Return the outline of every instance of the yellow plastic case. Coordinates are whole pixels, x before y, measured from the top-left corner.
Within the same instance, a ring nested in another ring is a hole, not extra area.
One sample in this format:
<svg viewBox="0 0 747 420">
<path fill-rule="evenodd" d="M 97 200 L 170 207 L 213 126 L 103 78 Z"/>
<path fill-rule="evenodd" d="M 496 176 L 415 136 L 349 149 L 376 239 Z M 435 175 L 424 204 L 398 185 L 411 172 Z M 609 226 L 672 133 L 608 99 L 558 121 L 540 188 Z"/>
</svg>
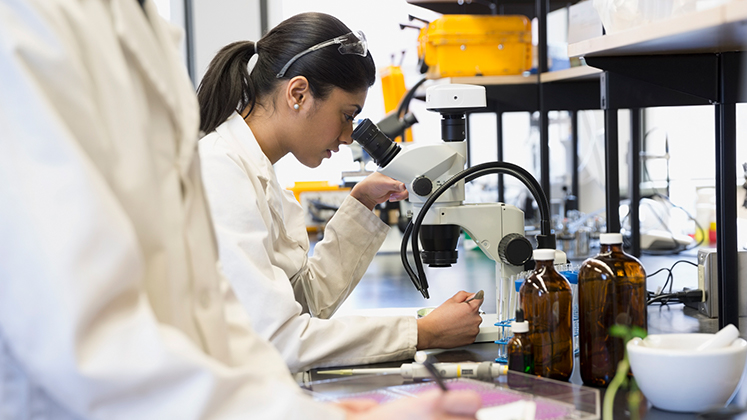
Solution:
<svg viewBox="0 0 747 420">
<path fill-rule="evenodd" d="M 425 63 L 429 66 L 428 77 L 466 77 L 480 75 L 486 76 L 497 75 L 513 75 L 520 74 L 530 69 L 532 61 L 531 22 L 527 17 L 516 15 L 506 16 L 446 15 L 432 22 L 421 30 L 419 38 L 418 54 L 425 57 Z"/>
<path fill-rule="evenodd" d="M 390 65 L 381 70 L 380 74 L 384 99 L 385 113 L 387 114 L 396 110 L 407 91 L 405 84 L 403 73 L 400 66 Z M 405 132 L 405 142 L 413 142 L 412 134 L 412 130 L 408 128 Z M 395 139 L 395 141 L 402 141 L 401 135 Z"/>
<path fill-rule="evenodd" d="M 350 188 L 341 187 L 337 185 L 331 185 L 326 181 L 302 181 L 300 182 L 295 182 L 293 187 L 286 188 L 292 191 L 295 197 L 299 202 L 304 210 L 307 232 L 316 232 L 323 231 L 326 222 L 320 222 L 312 217 L 312 212 L 310 208 L 312 200 L 333 206 L 339 207 L 350 192 Z M 333 212 L 326 210 L 324 216 L 331 217 Z"/>
</svg>

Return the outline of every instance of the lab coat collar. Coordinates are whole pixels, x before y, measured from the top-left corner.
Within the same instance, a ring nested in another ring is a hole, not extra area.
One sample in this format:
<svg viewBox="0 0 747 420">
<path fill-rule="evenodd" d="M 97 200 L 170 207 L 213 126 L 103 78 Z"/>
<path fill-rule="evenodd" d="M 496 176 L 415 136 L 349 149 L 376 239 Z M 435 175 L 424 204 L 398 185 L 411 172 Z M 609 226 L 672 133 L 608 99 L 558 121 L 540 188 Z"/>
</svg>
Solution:
<svg viewBox="0 0 747 420">
<path fill-rule="evenodd" d="M 215 130 L 223 137 L 233 137 L 241 146 L 247 152 L 246 157 L 251 160 L 252 165 L 260 170 L 257 175 L 262 181 L 265 186 L 274 178 L 274 170 L 271 162 L 261 149 L 253 133 L 242 117 L 235 111 L 228 119 L 225 124 L 223 124 Z"/>
<path fill-rule="evenodd" d="M 137 2 L 130 0 L 112 0 L 112 17 L 115 30 L 121 44 L 126 49 L 154 90 L 167 106 L 178 138 L 179 169 L 183 179 L 187 178 L 196 148 L 198 123 L 199 117 L 195 98 L 178 94 L 182 91 L 176 83 L 189 83 L 184 69 L 172 64 L 181 61 L 177 58 L 165 56 L 173 53 L 170 48 L 162 47 L 174 42 L 173 34 L 169 32 L 167 24 L 162 20 L 154 3 L 150 0 L 146 0 L 142 9 Z"/>
</svg>

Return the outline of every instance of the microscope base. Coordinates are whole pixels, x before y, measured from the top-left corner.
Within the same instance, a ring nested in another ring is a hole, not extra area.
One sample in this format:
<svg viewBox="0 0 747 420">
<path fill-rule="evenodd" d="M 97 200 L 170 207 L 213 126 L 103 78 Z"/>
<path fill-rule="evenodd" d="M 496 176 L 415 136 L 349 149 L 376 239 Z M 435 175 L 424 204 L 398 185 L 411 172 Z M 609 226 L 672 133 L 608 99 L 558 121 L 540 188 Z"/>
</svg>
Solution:
<svg viewBox="0 0 747 420">
<path fill-rule="evenodd" d="M 497 321 L 497 314 L 480 314 L 483 320 L 480 326 L 480 331 L 477 336 L 475 340 L 476 343 L 487 342 L 494 342 L 500 339 L 500 327 L 494 325 Z"/>
</svg>

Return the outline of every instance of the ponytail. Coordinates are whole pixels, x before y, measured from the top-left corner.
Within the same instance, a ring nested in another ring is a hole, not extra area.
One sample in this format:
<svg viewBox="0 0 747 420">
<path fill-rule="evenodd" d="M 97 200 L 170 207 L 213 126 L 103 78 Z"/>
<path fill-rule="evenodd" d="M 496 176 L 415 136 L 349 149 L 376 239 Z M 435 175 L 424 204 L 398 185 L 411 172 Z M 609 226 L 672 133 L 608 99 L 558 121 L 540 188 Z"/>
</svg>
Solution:
<svg viewBox="0 0 747 420">
<path fill-rule="evenodd" d="M 197 94 L 200 111 L 200 130 L 206 134 L 212 132 L 221 124 L 227 120 L 234 111 L 241 112 L 250 105 L 250 113 L 256 103 L 256 87 L 250 78 L 247 66 L 250 58 L 256 53 L 256 43 L 249 41 L 238 41 L 223 47 L 213 59 L 197 90 Z"/>
</svg>

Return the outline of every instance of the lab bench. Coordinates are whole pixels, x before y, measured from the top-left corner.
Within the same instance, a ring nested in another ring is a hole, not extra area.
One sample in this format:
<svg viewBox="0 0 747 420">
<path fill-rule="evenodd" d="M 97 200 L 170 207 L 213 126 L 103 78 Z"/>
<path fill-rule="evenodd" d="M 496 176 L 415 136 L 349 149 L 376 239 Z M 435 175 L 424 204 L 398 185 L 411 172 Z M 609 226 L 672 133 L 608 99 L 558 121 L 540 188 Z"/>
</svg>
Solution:
<svg viewBox="0 0 747 420">
<path fill-rule="evenodd" d="M 492 343 L 477 343 L 472 345 L 449 350 L 429 351 L 435 362 L 456 362 L 472 361 L 476 362 L 493 361 L 495 357 L 497 345 Z M 326 382 L 323 388 L 311 388 L 315 392 L 354 393 L 359 390 L 346 386 L 344 381 L 335 384 L 334 380 L 344 377 L 331 375 L 319 375 L 317 371 L 329 370 L 328 369 L 315 369 L 311 371 L 311 382 Z M 643 420 L 702 420 L 698 413 L 677 413 L 660 410 L 646 403 L 644 409 Z M 578 387 L 582 390 L 595 390 L 599 392 L 599 408 L 604 397 L 605 388 L 593 388 L 582 385 L 579 366 L 579 358 L 574 357 L 574 368 L 569 383 Z M 373 376 L 359 380 L 360 382 L 369 381 L 366 385 L 372 388 L 401 385 L 403 382 L 394 375 L 387 377 Z M 625 419 L 630 417 L 627 412 L 626 392 L 621 391 L 616 394 L 614 409 L 614 419 Z M 413 363 L 412 359 L 403 361 L 382 363 L 360 366 L 351 366 L 351 368 L 363 368 L 398 367 L 403 363 Z M 697 381 L 697 370 L 693 368 L 693 381 Z"/>
<path fill-rule="evenodd" d="M 485 298 L 482 308 L 487 313 L 495 312 L 495 263 L 477 250 L 465 250 L 460 247 L 458 262 L 450 268 L 427 269 L 432 299 L 426 300 L 415 289 L 401 266 L 399 253 L 380 253 L 376 255 L 362 280 L 339 311 L 339 315 L 372 312 L 379 308 L 402 307 L 422 307 L 437 306 L 461 289 L 470 292 L 484 290 Z M 718 321 L 701 315 L 695 310 L 680 304 L 671 304 L 666 306 L 652 305 L 648 306 L 648 330 L 650 334 L 707 332 L 712 333 L 718 331 Z M 498 345 L 491 343 L 478 343 L 450 350 L 430 351 L 436 362 L 494 361 L 498 353 Z M 661 268 L 668 268 L 679 259 L 696 262 L 696 252 L 691 251 L 680 255 L 670 256 L 643 256 L 641 260 L 648 275 Z M 684 287 L 697 288 L 697 268 L 688 265 L 676 267 L 674 290 L 680 290 Z M 696 419 L 696 414 L 682 414 L 667 412 L 649 407 L 644 418 L 649 420 L 668 419 Z M 364 366 L 354 366 L 358 368 L 379 367 L 396 367 L 413 361 L 404 360 Z M 615 418 L 627 418 L 623 412 L 625 404 L 623 394 L 619 392 Z M 570 382 L 577 385 L 582 384 L 578 367 L 578 358 L 574 359 L 574 369 Z M 648 284 L 649 291 L 663 285 L 663 276 L 651 278 Z M 336 377 L 327 375 L 318 375 L 314 369 L 311 373 L 311 379 L 315 381 L 331 379 Z M 382 383 L 381 385 L 398 385 L 395 383 Z M 344 387 L 344 381 L 338 385 Z M 697 380 L 694 372 L 693 380 Z"/>
</svg>

